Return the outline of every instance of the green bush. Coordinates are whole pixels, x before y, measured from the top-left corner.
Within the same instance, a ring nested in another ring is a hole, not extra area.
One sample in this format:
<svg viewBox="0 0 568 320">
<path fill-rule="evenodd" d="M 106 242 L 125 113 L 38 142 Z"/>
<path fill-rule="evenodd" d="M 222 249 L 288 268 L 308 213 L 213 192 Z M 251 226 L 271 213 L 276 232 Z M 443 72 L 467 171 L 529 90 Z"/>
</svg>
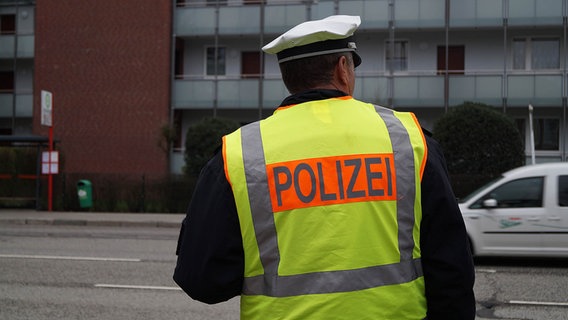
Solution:
<svg viewBox="0 0 568 320">
<path fill-rule="evenodd" d="M 433 135 L 443 148 L 450 175 L 483 175 L 489 178 L 494 177 L 507 170 L 524 165 L 524 148 L 519 131 L 511 118 L 497 111 L 493 107 L 478 103 L 466 102 L 453 108 L 438 120 L 434 126 Z"/>
<path fill-rule="evenodd" d="M 222 137 L 227 134 L 239 128 L 240 124 L 232 119 L 206 117 L 199 122 L 189 128 L 186 134 L 185 151 L 185 162 L 184 173 L 191 177 L 196 177 L 202 168 L 212 156 L 217 148 L 222 145 Z"/>
</svg>

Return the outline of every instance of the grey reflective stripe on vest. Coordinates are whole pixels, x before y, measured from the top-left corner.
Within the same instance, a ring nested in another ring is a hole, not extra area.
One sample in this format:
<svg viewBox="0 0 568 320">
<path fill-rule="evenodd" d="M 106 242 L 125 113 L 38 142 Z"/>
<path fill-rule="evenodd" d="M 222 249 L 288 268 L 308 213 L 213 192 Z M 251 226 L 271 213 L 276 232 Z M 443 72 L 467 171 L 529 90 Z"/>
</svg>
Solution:
<svg viewBox="0 0 568 320">
<path fill-rule="evenodd" d="M 266 276 L 276 276 L 280 259 L 276 233 L 275 221 L 274 221 L 267 182 L 266 165 L 260 131 L 259 122 L 255 122 L 241 128 L 243 155 L 243 159 L 252 218 L 257 241 L 259 247 L 260 257 Z"/>
<path fill-rule="evenodd" d="M 416 193 L 415 168 L 413 148 L 407 131 L 398 118 L 394 115 L 393 110 L 375 105 L 375 109 L 385 122 L 390 136 L 394 152 L 394 156 L 397 184 L 397 219 L 399 228 L 398 237 L 399 248 L 401 256 L 401 261 L 412 259 L 412 256 L 414 247 L 413 230 L 415 219 L 414 209 Z"/>
<path fill-rule="evenodd" d="M 253 223 L 261 260 L 264 270 L 264 275 L 244 278 L 243 295 L 263 295 L 275 297 L 283 297 L 310 294 L 357 291 L 382 286 L 409 282 L 423 276 L 420 259 L 412 259 L 414 244 L 413 235 L 414 217 L 415 183 L 414 158 L 413 149 L 406 129 L 394 115 L 392 110 L 376 106 L 377 111 L 386 123 L 393 146 L 397 185 L 397 217 L 399 229 L 399 247 L 401 255 L 401 262 L 394 264 L 376 266 L 352 270 L 342 270 L 283 276 L 278 276 L 278 267 L 280 259 L 275 223 L 268 189 L 266 167 L 259 122 L 255 122 L 241 128 L 243 160 Z"/>
</svg>

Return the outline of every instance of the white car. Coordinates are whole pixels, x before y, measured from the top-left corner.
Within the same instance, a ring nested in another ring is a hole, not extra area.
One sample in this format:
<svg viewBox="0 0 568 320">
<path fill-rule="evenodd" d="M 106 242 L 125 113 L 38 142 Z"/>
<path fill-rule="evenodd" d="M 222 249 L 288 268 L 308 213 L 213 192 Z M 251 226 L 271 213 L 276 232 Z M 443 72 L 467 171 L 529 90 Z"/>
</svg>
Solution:
<svg viewBox="0 0 568 320">
<path fill-rule="evenodd" d="M 459 205 L 463 216 L 472 247 L 472 251 L 475 256 L 513 256 L 568 257 L 568 163 L 564 162 L 523 166 L 506 172 L 498 179 L 479 189 L 460 201 Z"/>
</svg>

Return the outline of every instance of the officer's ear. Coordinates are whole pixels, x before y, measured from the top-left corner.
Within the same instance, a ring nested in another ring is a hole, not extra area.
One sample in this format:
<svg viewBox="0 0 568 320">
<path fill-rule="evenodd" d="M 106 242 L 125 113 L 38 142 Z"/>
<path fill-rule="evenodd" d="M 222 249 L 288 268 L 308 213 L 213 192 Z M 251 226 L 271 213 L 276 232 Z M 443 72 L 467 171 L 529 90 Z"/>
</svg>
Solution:
<svg viewBox="0 0 568 320">
<path fill-rule="evenodd" d="M 349 60 L 345 55 L 341 55 L 343 56 L 340 56 L 337 64 L 336 65 L 335 72 L 337 81 L 343 86 L 343 85 L 347 86 L 349 85 L 351 68 L 353 68 L 352 64 Z"/>
</svg>

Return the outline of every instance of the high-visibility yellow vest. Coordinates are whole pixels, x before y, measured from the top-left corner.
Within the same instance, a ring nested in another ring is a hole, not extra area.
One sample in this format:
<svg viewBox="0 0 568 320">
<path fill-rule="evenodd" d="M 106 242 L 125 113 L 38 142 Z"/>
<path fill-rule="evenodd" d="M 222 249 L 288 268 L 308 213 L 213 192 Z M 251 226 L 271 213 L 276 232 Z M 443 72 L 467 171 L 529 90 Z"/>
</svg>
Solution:
<svg viewBox="0 0 568 320">
<path fill-rule="evenodd" d="M 421 191 L 420 183 L 427 155 L 423 133 L 413 114 L 395 111 L 355 100 L 351 96 L 304 103 L 280 109 L 267 119 L 249 124 L 224 137 L 223 148 L 226 175 L 234 193 L 243 241 L 245 259 L 244 282 L 241 300 L 241 319 L 425 319 L 426 303 L 420 256 Z"/>
</svg>

